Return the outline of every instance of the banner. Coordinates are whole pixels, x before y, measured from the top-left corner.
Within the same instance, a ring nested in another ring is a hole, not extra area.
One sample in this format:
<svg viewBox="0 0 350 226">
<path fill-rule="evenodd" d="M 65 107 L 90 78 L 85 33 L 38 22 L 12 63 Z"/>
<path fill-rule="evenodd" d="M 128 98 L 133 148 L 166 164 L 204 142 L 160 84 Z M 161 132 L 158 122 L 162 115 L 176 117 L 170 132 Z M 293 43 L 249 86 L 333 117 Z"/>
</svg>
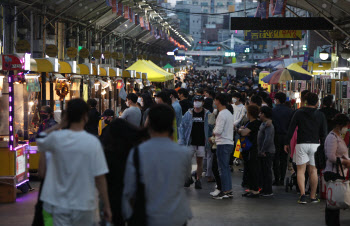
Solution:
<svg viewBox="0 0 350 226">
<path fill-rule="evenodd" d="M 143 28 L 145 28 L 144 18 L 141 16 L 139 18 L 140 26 Z"/>
<path fill-rule="evenodd" d="M 124 17 L 125 19 L 129 19 L 130 15 L 129 14 L 129 7 L 128 6 L 124 6 Z"/>
<path fill-rule="evenodd" d="M 108 6 L 112 7 L 113 5 L 112 1 L 113 2 L 112 0 L 106 0 L 106 2 L 107 6 Z"/>
<path fill-rule="evenodd" d="M 305 51 L 304 54 L 304 59 L 303 63 L 302 68 L 306 70 L 308 69 L 308 60 L 309 56 L 308 51 Z"/>
<path fill-rule="evenodd" d="M 267 0 L 261 0 L 261 1 L 258 6 L 255 16 L 256 17 L 260 17 L 262 19 L 267 19 L 269 16 L 269 10 L 270 2 Z"/>
<path fill-rule="evenodd" d="M 22 64 L 20 60 L 15 56 L 11 55 L 2 55 L 2 70 L 22 70 Z"/>
<path fill-rule="evenodd" d="M 302 31 L 300 30 L 245 30 L 244 33 L 245 34 L 244 39 L 246 41 L 252 41 L 271 40 L 302 40 Z"/>
<path fill-rule="evenodd" d="M 135 25 L 139 25 L 140 24 L 140 20 L 139 15 L 135 15 L 134 18 L 135 16 Z"/>
<path fill-rule="evenodd" d="M 129 9 L 129 21 L 132 23 L 136 22 L 135 21 L 135 16 L 133 11 L 131 7 Z"/>
<path fill-rule="evenodd" d="M 116 13 L 117 11 L 117 0 L 111 0 L 112 12 L 112 13 Z"/>
<path fill-rule="evenodd" d="M 119 16 L 123 16 L 123 4 L 122 3 L 118 3 L 117 6 L 117 15 Z"/>
<path fill-rule="evenodd" d="M 287 2 L 286 0 L 276 0 L 275 7 L 273 9 L 273 15 L 283 15 L 283 16 L 285 15 L 285 11 Z"/>
</svg>

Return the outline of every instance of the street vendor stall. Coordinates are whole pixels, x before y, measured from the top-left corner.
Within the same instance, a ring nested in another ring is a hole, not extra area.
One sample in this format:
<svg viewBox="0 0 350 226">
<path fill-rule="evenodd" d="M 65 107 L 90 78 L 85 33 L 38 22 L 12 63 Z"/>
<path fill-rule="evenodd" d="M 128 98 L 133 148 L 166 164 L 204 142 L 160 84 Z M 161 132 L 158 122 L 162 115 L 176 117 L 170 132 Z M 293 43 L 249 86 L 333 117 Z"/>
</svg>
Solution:
<svg viewBox="0 0 350 226">
<path fill-rule="evenodd" d="M 24 77 L 22 65 L 20 59 L 13 55 L 1 55 L 0 58 L 0 87 L 0 155 L 0 203 L 15 202 L 16 198 L 16 187 L 24 192 L 28 191 L 29 187 L 27 183 L 29 178 L 28 169 L 28 158 L 27 154 L 28 150 L 28 145 L 24 138 L 25 121 L 24 117 L 27 112 L 25 111 L 24 106 L 26 105 L 24 93 L 26 89 L 26 83 Z"/>
</svg>

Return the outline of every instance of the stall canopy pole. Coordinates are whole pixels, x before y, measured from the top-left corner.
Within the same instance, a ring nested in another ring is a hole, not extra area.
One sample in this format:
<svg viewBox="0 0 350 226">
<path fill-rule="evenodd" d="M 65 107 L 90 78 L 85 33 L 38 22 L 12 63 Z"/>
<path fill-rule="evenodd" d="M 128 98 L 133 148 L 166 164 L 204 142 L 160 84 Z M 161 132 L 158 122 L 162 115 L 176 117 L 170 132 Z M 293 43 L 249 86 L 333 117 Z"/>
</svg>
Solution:
<svg viewBox="0 0 350 226">
<path fill-rule="evenodd" d="M 41 98 L 41 104 L 40 108 L 42 106 L 46 106 L 46 79 L 47 81 L 46 76 L 46 72 L 42 72 L 41 75 L 42 81 Z"/>
<path fill-rule="evenodd" d="M 9 89 L 9 139 L 9 147 L 10 151 L 14 150 L 14 111 L 14 87 L 13 83 L 14 77 L 14 71 L 9 71 L 8 81 Z"/>
<path fill-rule="evenodd" d="M 24 134 L 24 140 L 29 140 L 28 125 L 29 118 L 28 115 L 29 110 L 28 105 L 28 93 L 26 85 L 23 85 L 23 93 L 24 103 L 23 101 L 24 105 L 23 107 L 24 113 L 23 111 L 24 117 L 24 131 L 23 136 Z"/>
<path fill-rule="evenodd" d="M 54 86 L 53 81 L 50 80 L 50 105 L 51 109 L 55 110 L 54 109 L 55 102 L 54 97 Z"/>
</svg>

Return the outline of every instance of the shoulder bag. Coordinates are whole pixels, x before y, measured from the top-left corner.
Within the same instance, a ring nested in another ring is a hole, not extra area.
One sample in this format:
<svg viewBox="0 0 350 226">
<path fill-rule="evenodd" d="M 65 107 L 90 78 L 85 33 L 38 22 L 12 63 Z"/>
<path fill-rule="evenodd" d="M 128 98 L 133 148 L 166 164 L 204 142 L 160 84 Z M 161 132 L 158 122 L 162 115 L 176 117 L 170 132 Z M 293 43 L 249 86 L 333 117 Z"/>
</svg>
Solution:
<svg viewBox="0 0 350 226">
<path fill-rule="evenodd" d="M 137 186 L 136 195 L 134 202 L 133 209 L 133 213 L 131 217 L 127 220 L 128 226 L 147 226 L 146 202 L 145 191 L 145 185 L 141 182 L 140 171 L 139 150 L 138 145 L 135 149 L 133 157 L 136 173 L 136 182 Z"/>
</svg>

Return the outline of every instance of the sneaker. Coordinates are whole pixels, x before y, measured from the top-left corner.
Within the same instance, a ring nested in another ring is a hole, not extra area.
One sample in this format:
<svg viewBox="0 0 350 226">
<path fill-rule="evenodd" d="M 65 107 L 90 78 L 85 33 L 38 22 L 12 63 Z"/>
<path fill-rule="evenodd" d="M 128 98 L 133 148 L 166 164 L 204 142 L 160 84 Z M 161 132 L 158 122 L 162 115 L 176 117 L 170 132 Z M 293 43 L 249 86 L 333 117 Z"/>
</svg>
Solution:
<svg viewBox="0 0 350 226">
<path fill-rule="evenodd" d="M 217 200 L 226 199 L 230 198 L 228 194 L 223 192 L 220 192 L 217 196 L 213 196 L 212 198 Z"/>
<path fill-rule="evenodd" d="M 229 198 L 233 198 L 233 192 L 228 192 L 230 193 L 225 193 L 227 194 Z"/>
<path fill-rule="evenodd" d="M 196 180 L 195 185 L 195 189 L 202 189 L 201 181 L 200 180 Z"/>
<path fill-rule="evenodd" d="M 260 194 L 258 193 L 256 194 L 250 193 L 246 196 L 244 197 L 251 198 L 259 198 L 260 196 Z"/>
<path fill-rule="evenodd" d="M 310 199 L 310 202 L 313 203 L 319 203 L 320 201 L 320 199 L 316 198 L 314 199 Z"/>
<path fill-rule="evenodd" d="M 191 187 L 189 186 L 195 182 L 193 180 L 191 176 L 190 178 L 188 178 L 184 185 L 184 187 Z"/>
<path fill-rule="evenodd" d="M 298 201 L 299 204 L 306 204 L 307 203 L 306 198 L 306 197 L 307 196 L 304 195 L 300 196 L 300 197 Z"/>
<path fill-rule="evenodd" d="M 270 197 L 274 195 L 273 193 L 264 193 L 262 194 L 261 195 L 261 196 L 266 197 Z"/>
<path fill-rule="evenodd" d="M 217 189 L 214 190 L 216 191 L 210 192 L 211 197 L 212 196 L 217 196 L 221 191 Z"/>
</svg>

